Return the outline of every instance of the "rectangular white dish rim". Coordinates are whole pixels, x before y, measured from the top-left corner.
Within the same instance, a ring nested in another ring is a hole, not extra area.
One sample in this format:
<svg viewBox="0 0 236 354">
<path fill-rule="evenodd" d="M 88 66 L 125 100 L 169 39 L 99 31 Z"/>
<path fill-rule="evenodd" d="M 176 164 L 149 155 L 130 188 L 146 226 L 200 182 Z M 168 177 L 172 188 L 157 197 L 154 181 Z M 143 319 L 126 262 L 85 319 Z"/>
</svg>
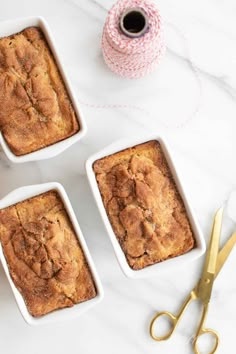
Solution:
<svg viewBox="0 0 236 354">
<path fill-rule="evenodd" d="M 22 315 L 27 323 L 31 325 L 36 325 L 47 324 L 75 318 L 101 301 L 104 295 L 102 285 L 89 251 L 84 238 L 76 217 L 68 197 L 62 185 L 56 182 L 50 182 L 36 185 L 32 185 L 19 188 L 16 189 L 0 200 L 0 209 L 2 209 L 27 199 L 51 190 L 56 190 L 59 194 L 63 202 L 76 234 L 78 238 L 93 277 L 97 291 L 97 295 L 93 299 L 74 305 L 73 307 L 56 310 L 46 315 L 36 318 L 31 315 L 28 310 L 21 294 L 15 285 L 10 275 L 7 263 L 0 242 L 0 259 L 9 282 L 15 297 L 15 299 Z"/>
<path fill-rule="evenodd" d="M 47 23 L 43 17 L 37 16 L 39 17 L 28 17 L 5 21 L 0 22 L 0 37 L 8 36 L 17 33 L 30 26 L 37 26 L 43 31 L 50 49 L 54 57 L 59 70 L 76 114 L 79 123 L 80 129 L 77 133 L 65 139 L 31 153 L 20 156 L 15 155 L 11 150 L 0 131 L 0 144 L 9 160 L 15 163 L 20 163 L 41 160 L 51 158 L 61 153 L 78 141 L 86 134 L 87 129 L 84 117 L 74 91 L 73 91 L 71 83 L 65 70 L 64 65 L 56 47 L 53 35 Z"/>
<path fill-rule="evenodd" d="M 119 264 L 125 275 L 131 278 L 141 278 L 157 276 L 163 271 L 169 271 L 177 266 L 187 264 L 187 262 L 195 260 L 204 254 L 206 247 L 204 238 L 194 212 L 191 207 L 190 203 L 182 184 L 180 175 L 171 156 L 170 149 L 165 138 L 155 134 L 146 136 L 134 139 L 122 139 L 93 154 L 86 162 L 86 171 L 90 186 L 102 219 L 111 241 Z M 115 235 L 105 209 L 98 186 L 96 180 L 95 174 L 93 170 L 93 163 L 97 160 L 128 148 L 147 142 L 152 140 L 155 140 L 159 142 L 166 159 L 177 188 L 184 203 L 196 241 L 196 245 L 194 249 L 183 255 L 169 259 L 159 263 L 154 264 L 140 270 L 134 270 L 130 267 Z"/>
</svg>

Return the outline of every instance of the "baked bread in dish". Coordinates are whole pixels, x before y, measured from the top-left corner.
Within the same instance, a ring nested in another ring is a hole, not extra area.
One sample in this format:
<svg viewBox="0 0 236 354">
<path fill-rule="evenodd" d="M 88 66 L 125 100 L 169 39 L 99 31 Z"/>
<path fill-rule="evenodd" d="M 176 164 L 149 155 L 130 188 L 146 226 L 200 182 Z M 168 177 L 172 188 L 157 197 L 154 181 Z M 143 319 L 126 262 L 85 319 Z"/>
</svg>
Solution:
<svg viewBox="0 0 236 354">
<path fill-rule="evenodd" d="M 138 270 L 158 262 L 181 255 L 191 250 L 195 244 L 195 240 L 184 204 L 176 186 L 159 141 L 153 140 L 124 150 L 102 158 L 94 162 L 93 168 L 104 205 L 106 211 L 114 232 L 127 259 L 129 266 L 134 270 Z"/>
<path fill-rule="evenodd" d="M 51 191 L 39 195 L 0 210 L 0 239 L 4 255 L 13 281 L 23 297 L 29 312 L 33 316 L 40 316 L 61 308 L 70 307 L 81 302 L 94 298 L 97 293 L 92 275 L 79 242 L 58 191 L 51 190 Z"/>
<path fill-rule="evenodd" d="M 7 144 L 12 152 L 17 156 L 21 156 L 38 150 L 70 137 L 79 131 L 80 127 L 74 110 L 61 76 L 43 33 L 38 27 L 29 27 L 20 32 L 7 37 L 0 38 L 0 129 Z"/>
</svg>

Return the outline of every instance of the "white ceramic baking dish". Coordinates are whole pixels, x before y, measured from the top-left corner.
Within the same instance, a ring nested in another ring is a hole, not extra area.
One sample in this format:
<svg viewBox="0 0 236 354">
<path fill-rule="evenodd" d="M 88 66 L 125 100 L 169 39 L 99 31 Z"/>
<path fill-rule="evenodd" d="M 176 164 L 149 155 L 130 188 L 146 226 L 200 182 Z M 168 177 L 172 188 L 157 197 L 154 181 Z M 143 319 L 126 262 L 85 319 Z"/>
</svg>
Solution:
<svg viewBox="0 0 236 354">
<path fill-rule="evenodd" d="M 36 26 L 40 28 L 43 32 L 46 38 L 60 72 L 73 106 L 74 110 L 75 110 L 80 127 L 80 129 L 77 133 L 70 137 L 49 146 L 28 154 L 20 156 L 16 156 L 10 149 L 5 140 L 3 136 L 0 131 L 0 143 L 4 151 L 7 156 L 12 162 L 19 163 L 40 160 L 47 159 L 55 156 L 59 154 L 68 148 L 82 138 L 85 134 L 87 129 L 86 126 L 81 109 L 72 88 L 72 86 L 65 71 L 60 57 L 56 48 L 52 33 L 48 25 L 42 17 L 32 17 L 28 18 L 24 18 L 13 20 L 8 21 L 0 22 L 0 37 L 8 36 L 16 33 L 21 31 L 26 28 L 32 26 Z"/>
<path fill-rule="evenodd" d="M 184 265 L 186 266 L 188 262 L 195 260 L 205 252 L 205 241 L 194 213 L 191 207 L 181 182 L 181 179 L 171 156 L 170 150 L 165 140 L 159 136 L 155 135 L 156 136 L 150 136 L 134 140 L 123 140 L 116 142 L 91 156 L 86 163 L 86 171 L 90 186 L 99 210 L 105 226 L 115 251 L 116 256 L 121 267 L 126 276 L 133 278 L 155 277 L 163 271 L 176 269 L 177 266 Z M 152 265 L 140 270 L 134 270 L 129 266 L 125 256 L 115 235 L 105 209 L 98 186 L 93 168 L 93 164 L 96 160 L 136 145 L 146 142 L 152 140 L 157 140 L 160 144 L 170 169 L 178 190 L 183 200 L 196 241 L 196 245 L 194 249 L 183 255 Z"/>
<path fill-rule="evenodd" d="M 56 190 L 61 197 L 71 221 L 89 266 L 96 286 L 97 292 L 96 298 L 77 304 L 70 308 L 60 309 L 41 317 L 36 318 L 31 315 L 28 310 L 21 294 L 16 287 L 10 275 L 7 263 L 0 242 L 0 259 L 16 300 L 21 313 L 28 324 L 33 325 L 47 324 L 50 323 L 75 318 L 100 302 L 103 297 L 103 288 L 93 262 L 85 241 L 69 199 L 62 185 L 56 182 L 27 186 L 16 189 L 1 200 L 0 201 L 0 209 L 2 209 L 50 190 Z"/>
</svg>

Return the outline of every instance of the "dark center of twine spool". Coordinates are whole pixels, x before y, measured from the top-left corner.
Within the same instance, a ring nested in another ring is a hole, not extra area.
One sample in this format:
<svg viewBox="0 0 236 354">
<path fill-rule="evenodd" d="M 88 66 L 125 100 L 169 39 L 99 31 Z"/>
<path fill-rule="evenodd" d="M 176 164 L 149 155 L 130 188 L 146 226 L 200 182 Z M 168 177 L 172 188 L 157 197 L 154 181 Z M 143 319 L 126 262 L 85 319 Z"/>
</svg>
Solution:
<svg viewBox="0 0 236 354">
<path fill-rule="evenodd" d="M 127 36 L 133 38 L 142 37 L 140 36 L 144 35 L 148 28 L 148 19 L 146 14 L 142 9 L 138 8 L 130 8 L 132 9 L 127 9 L 122 15 L 120 21 L 120 27 L 122 32 Z"/>
</svg>

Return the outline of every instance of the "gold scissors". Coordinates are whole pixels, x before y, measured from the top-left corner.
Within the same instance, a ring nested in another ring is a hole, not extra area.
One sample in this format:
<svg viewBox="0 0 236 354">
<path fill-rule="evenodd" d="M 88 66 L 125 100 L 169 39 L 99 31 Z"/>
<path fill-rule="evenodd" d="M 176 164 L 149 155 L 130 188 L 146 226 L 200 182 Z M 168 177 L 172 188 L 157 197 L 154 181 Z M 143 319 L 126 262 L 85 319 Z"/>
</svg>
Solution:
<svg viewBox="0 0 236 354">
<path fill-rule="evenodd" d="M 156 314 L 152 320 L 150 326 L 150 334 L 153 339 L 157 341 L 161 341 L 169 339 L 174 332 L 181 318 L 191 301 L 196 300 L 200 300 L 203 305 L 203 311 L 199 326 L 193 341 L 193 349 L 195 354 L 200 354 L 198 347 L 198 340 L 201 335 L 206 334 L 211 335 L 215 340 L 213 349 L 209 354 L 215 353 L 218 347 L 219 339 L 217 332 L 211 329 L 205 328 L 205 322 L 208 311 L 208 308 L 211 296 L 214 280 L 221 270 L 231 251 L 236 241 L 236 232 L 234 232 L 219 253 L 219 242 L 220 238 L 223 214 L 223 208 L 220 208 L 215 215 L 209 244 L 201 277 L 197 284 L 190 293 L 190 294 L 185 301 L 176 316 L 169 312 L 161 312 Z M 168 333 L 162 336 L 156 336 L 154 327 L 156 323 L 161 316 L 166 316 L 170 321 L 171 327 Z"/>
</svg>

